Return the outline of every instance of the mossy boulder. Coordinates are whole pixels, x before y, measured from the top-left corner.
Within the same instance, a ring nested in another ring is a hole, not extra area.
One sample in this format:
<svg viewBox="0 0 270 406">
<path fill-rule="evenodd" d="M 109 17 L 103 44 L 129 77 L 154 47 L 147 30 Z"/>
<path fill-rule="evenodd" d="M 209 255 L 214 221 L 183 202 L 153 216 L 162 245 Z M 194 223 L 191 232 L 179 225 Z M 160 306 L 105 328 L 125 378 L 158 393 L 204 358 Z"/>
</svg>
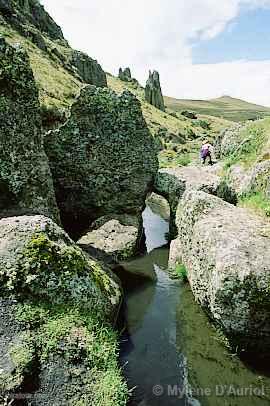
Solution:
<svg viewBox="0 0 270 406">
<path fill-rule="evenodd" d="M 207 311 L 215 322 L 220 325 L 226 334 L 235 341 L 253 349 L 264 348 L 270 349 L 270 229 L 269 222 L 245 210 L 234 206 L 216 197 L 201 191 L 187 191 L 179 204 L 177 212 L 177 224 L 181 250 L 182 260 L 187 269 L 187 275 L 195 298 Z"/>
<path fill-rule="evenodd" d="M 99 404 L 96 399 L 101 398 L 107 405 L 123 404 L 127 394 L 126 386 L 117 363 L 117 337 L 112 326 L 116 321 L 121 301 L 122 293 L 118 280 L 103 264 L 95 260 L 81 250 L 60 227 L 44 216 L 20 216 L 0 220 L 0 336 L 0 400 L 16 399 L 17 394 L 28 393 L 31 386 L 31 405 L 71 404 Z"/>
<path fill-rule="evenodd" d="M 91 309 L 96 306 L 102 313 L 107 315 L 111 313 L 114 306 L 118 306 L 121 295 L 121 291 L 112 274 L 91 258 L 82 252 L 62 229 L 51 220 L 43 216 L 23 216 L 0 219 L 0 236 L 1 240 L 0 251 L 0 274 L 1 286 L 0 293 L 12 295 L 23 298 L 47 299 L 51 303 L 60 304 L 65 302 Z"/>
<path fill-rule="evenodd" d="M 44 214 L 58 221 L 59 217 L 48 160 L 44 151 L 41 126 L 40 107 L 38 97 L 38 90 L 34 80 L 28 57 L 24 50 L 18 47 L 14 48 L 8 45 L 3 38 L 0 38 L 0 119 L 1 123 L 0 132 L 0 142 L 1 146 L 0 155 L 0 217 L 27 213 L 34 214 Z"/>
<path fill-rule="evenodd" d="M 69 228 L 73 225 L 87 230 L 93 221 L 107 214 L 131 214 L 137 216 L 141 214 L 145 204 L 145 198 L 151 187 L 158 168 L 157 156 L 154 141 L 143 118 L 140 103 L 130 92 L 125 92 L 119 96 L 107 88 L 97 88 L 93 86 L 87 86 L 82 91 L 80 96 L 72 107 L 70 117 L 66 123 L 58 130 L 50 132 L 45 139 L 45 148 L 49 159 L 55 187 L 57 200 L 64 225 Z"/>
</svg>

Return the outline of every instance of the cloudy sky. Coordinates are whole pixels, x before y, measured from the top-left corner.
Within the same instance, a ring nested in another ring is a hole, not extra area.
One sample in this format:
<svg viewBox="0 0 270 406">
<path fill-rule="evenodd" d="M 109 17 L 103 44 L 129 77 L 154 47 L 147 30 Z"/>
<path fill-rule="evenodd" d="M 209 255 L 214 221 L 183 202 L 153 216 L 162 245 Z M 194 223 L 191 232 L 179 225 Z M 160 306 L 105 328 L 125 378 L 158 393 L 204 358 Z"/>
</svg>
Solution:
<svg viewBox="0 0 270 406">
<path fill-rule="evenodd" d="M 227 95 L 270 106 L 270 0 L 118 0 L 40 0 L 63 30 L 65 36 L 73 47 L 84 51 L 99 61 L 105 70 L 116 74 L 120 66 L 130 66 L 134 77 L 144 84 L 150 68 L 160 71 L 163 92 L 167 95 L 182 98 L 206 99 Z"/>
</svg>

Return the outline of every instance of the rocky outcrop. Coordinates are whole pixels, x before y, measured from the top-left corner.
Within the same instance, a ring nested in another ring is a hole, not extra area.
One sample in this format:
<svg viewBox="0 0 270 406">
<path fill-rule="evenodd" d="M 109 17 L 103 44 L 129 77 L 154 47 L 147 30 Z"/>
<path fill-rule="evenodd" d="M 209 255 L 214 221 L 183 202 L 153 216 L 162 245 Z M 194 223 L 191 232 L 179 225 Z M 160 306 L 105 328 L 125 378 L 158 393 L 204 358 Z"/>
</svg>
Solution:
<svg viewBox="0 0 270 406">
<path fill-rule="evenodd" d="M 45 10 L 42 4 L 37 0 L 0 0 L 0 12 L 8 23 L 11 24 L 14 28 L 19 30 L 21 34 L 27 33 L 27 26 L 31 25 L 37 29 L 42 33 L 46 34 L 50 39 L 55 40 L 59 40 L 64 41 L 63 33 L 60 27 L 59 27 Z"/>
<path fill-rule="evenodd" d="M 0 217 L 25 213 L 36 214 L 44 214 L 58 221 L 58 210 L 56 204 L 51 174 L 47 158 L 44 151 L 41 126 L 40 107 L 38 97 L 38 92 L 27 55 L 20 47 L 14 48 L 10 46 L 1 38 L 0 43 L 0 143 L 2 147 L 0 153 Z"/>
<path fill-rule="evenodd" d="M 88 86 L 83 89 L 80 96 L 71 109 L 71 115 L 66 124 L 59 129 L 48 134 L 45 141 L 46 149 L 54 179 L 57 200 L 64 224 L 69 227 L 73 225 L 80 226 L 87 229 L 93 221 L 107 214 L 129 214 L 140 216 L 145 204 L 145 197 L 153 182 L 157 171 L 158 165 L 153 139 L 143 118 L 139 101 L 130 92 L 124 92 L 120 97 L 108 89 L 104 89 Z"/>
<path fill-rule="evenodd" d="M 69 62 L 71 65 L 75 67 L 78 74 L 85 83 L 97 86 L 98 87 L 106 87 L 107 83 L 106 74 L 96 60 L 94 60 L 84 53 L 79 51 L 73 50 L 70 57 Z"/>
<path fill-rule="evenodd" d="M 124 260 L 136 254 L 140 245 L 141 235 L 141 222 L 134 216 L 124 215 L 116 216 L 106 216 L 96 221 L 92 230 L 91 230 L 78 240 L 78 244 L 86 251 L 90 250 L 94 247 L 98 251 L 104 252 L 112 257 L 115 261 Z"/>
<path fill-rule="evenodd" d="M 120 80 L 128 82 L 132 80 L 131 71 L 129 67 L 124 69 L 120 68 L 119 69 L 119 74 L 118 76 Z"/>
<path fill-rule="evenodd" d="M 122 383 L 119 370 L 108 364 L 108 359 L 116 362 L 116 344 L 113 332 L 107 323 L 116 321 L 122 293 L 116 277 L 103 265 L 84 253 L 68 236 L 65 232 L 49 219 L 43 216 L 24 216 L 1 219 L 0 224 L 0 278 L 1 282 L 0 301 L 0 331 L 1 335 L 0 346 L 0 397 L 3 401 L 8 394 L 10 399 L 16 398 L 16 394 L 29 390 L 27 386 L 31 381 L 31 405 L 50 405 L 56 403 L 77 404 L 84 400 L 88 404 L 95 403 L 95 397 L 98 393 L 97 383 L 106 382 L 106 376 L 113 373 L 118 383 L 112 390 L 112 396 L 118 398 L 118 389 Z M 111 397 L 106 395 L 107 402 Z"/>
<path fill-rule="evenodd" d="M 160 110 L 165 111 L 165 106 L 160 83 L 159 74 L 157 71 L 153 71 L 153 74 L 150 70 L 149 75 L 149 77 L 146 84 L 145 91 L 145 97 L 146 101 Z"/>
<path fill-rule="evenodd" d="M 242 341 L 247 345 L 256 347 L 258 343 L 265 346 L 269 346 L 270 340 L 270 318 L 269 314 L 270 298 L 269 294 L 270 278 L 270 230 L 269 223 L 258 217 L 253 216 L 245 210 L 231 205 L 216 197 L 200 191 L 187 191 L 180 203 L 177 212 L 177 222 L 183 262 L 187 269 L 188 278 L 194 295 L 198 302 L 208 311 L 211 316 L 223 329 L 230 336 L 236 340 Z"/>
</svg>

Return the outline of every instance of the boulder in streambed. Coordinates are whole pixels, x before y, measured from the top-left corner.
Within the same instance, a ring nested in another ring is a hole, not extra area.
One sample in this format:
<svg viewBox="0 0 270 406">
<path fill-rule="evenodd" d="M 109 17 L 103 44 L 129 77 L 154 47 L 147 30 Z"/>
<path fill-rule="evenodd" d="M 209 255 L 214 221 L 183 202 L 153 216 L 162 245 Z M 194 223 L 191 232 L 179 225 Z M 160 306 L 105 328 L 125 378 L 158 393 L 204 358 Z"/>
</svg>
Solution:
<svg viewBox="0 0 270 406">
<path fill-rule="evenodd" d="M 140 103 L 132 93 L 126 92 L 119 96 L 108 88 L 97 88 L 93 86 L 87 86 L 81 92 L 80 96 L 71 108 L 71 114 L 67 122 L 59 129 L 51 132 L 46 136 L 45 145 L 53 176 L 57 200 L 64 226 L 68 228 L 75 224 L 83 229 L 87 229 L 93 221 L 105 215 L 124 214 L 140 216 L 145 204 L 145 199 L 148 192 L 152 187 L 158 168 L 157 154 L 153 138 L 148 129 L 142 114 Z"/>
<path fill-rule="evenodd" d="M 32 214 L 43 214 L 59 221 L 59 215 L 54 192 L 52 178 L 47 157 L 44 150 L 41 126 L 40 106 L 38 96 L 38 91 L 30 65 L 29 58 L 22 48 L 9 46 L 4 39 L 0 37 L 0 142 L 1 146 L 0 155 L 0 217 L 11 215 Z"/>
<path fill-rule="evenodd" d="M 115 261 L 124 260 L 136 254 L 140 245 L 140 241 L 142 237 L 142 231 L 141 221 L 135 216 L 124 215 L 106 216 L 99 219 L 92 225 L 92 229 L 82 237 L 79 239 L 78 243 L 84 250 L 88 251 L 94 248 L 99 252 L 103 252 L 111 256 Z"/>
<path fill-rule="evenodd" d="M 186 192 L 179 204 L 177 212 L 177 225 L 181 247 L 182 260 L 187 269 L 188 280 L 196 300 L 207 310 L 214 321 L 220 325 L 227 335 L 237 341 L 254 348 L 259 344 L 263 347 L 269 347 L 270 339 L 270 223 L 252 214 L 244 209 L 238 208 L 224 201 L 219 198 L 203 192 L 191 190 Z"/>
</svg>

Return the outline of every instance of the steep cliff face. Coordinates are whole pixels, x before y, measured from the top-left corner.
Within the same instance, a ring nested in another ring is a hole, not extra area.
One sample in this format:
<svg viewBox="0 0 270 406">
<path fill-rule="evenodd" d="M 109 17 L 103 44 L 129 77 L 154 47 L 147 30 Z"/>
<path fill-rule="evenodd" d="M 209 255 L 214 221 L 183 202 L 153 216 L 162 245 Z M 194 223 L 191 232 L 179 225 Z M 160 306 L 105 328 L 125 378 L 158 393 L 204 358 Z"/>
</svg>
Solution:
<svg viewBox="0 0 270 406">
<path fill-rule="evenodd" d="M 9 214 L 33 213 L 44 214 L 58 221 L 58 210 L 56 204 L 52 179 L 47 157 L 44 152 L 38 96 L 38 92 L 26 53 L 20 48 L 15 48 L 8 46 L 4 39 L 0 39 L 0 167 L 0 217 Z"/>
<path fill-rule="evenodd" d="M 144 205 L 146 195 L 153 182 L 158 167 L 158 163 L 153 139 L 143 118 L 139 102 L 131 93 L 125 92 L 120 97 L 110 90 L 88 86 L 82 90 L 81 95 L 71 109 L 71 115 L 66 124 L 59 129 L 47 135 L 45 145 L 53 176 L 57 199 L 63 221 L 67 225 L 73 222 L 86 228 L 90 225 L 90 222 L 106 214 L 121 214 L 126 213 L 140 215 Z"/>
</svg>

